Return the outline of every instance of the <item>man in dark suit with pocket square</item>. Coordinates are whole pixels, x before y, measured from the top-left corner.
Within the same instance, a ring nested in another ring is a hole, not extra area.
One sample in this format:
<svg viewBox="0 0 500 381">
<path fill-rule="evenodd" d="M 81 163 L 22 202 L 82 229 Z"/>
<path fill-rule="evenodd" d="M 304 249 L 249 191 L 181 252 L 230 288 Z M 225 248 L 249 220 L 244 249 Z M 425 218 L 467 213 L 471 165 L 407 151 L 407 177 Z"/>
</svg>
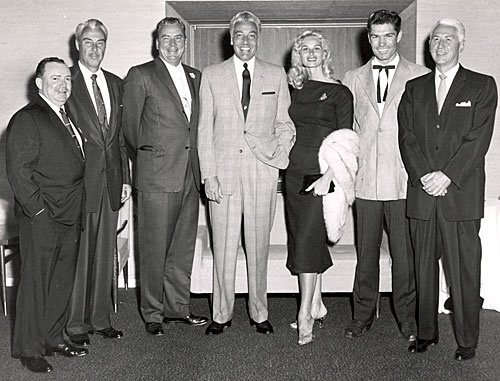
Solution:
<svg viewBox="0 0 500 381">
<path fill-rule="evenodd" d="M 62 355 L 67 357 L 84 356 L 89 352 L 85 349 L 72 346 L 64 341 L 63 332 L 67 319 L 67 311 L 73 285 L 77 256 L 82 212 L 84 155 L 82 147 L 83 138 L 75 125 L 69 120 L 64 106 L 71 93 L 71 73 L 63 60 L 54 56 L 41 60 L 37 67 L 35 83 L 39 90 L 36 100 L 23 108 L 13 116 L 7 128 L 6 153 L 7 176 L 15 198 L 15 213 L 19 226 L 21 264 L 20 277 L 16 306 L 16 316 L 12 344 L 12 356 L 20 359 L 23 366 L 36 373 L 46 373 L 53 370 L 52 366 L 45 360 L 44 356 Z"/>
<path fill-rule="evenodd" d="M 497 101 L 497 88 L 493 78 L 464 68 L 459 63 L 459 57 L 464 48 L 465 28 L 461 22 L 453 18 L 444 18 L 436 23 L 431 30 L 429 44 L 431 54 L 436 66 L 433 72 L 408 82 L 398 110 L 400 151 L 409 176 L 408 184 L 407 209 L 415 252 L 415 260 L 418 302 L 418 340 L 410 345 L 409 352 L 424 352 L 439 341 L 437 316 L 438 312 L 439 276 L 438 259 L 442 261 L 454 308 L 453 316 L 455 337 L 458 345 L 454 358 L 459 361 L 471 359 L 475 356 L 479 335 L 481 244 L 479 236 L 480 221 L 484 213 L 485 171 L 485 156 L 492 137 Z"/>
<path fill-rule="evenodd" d="M 168 17 L 158 22 L 156 30 L 156 46 L 160 56 L 147 63 L 131 68 L 124 82 L 123 113 L 123 131 L 128 144 L 136 152 L 135 165 L 135 185 L 138 191 L 138 211 L 141 311 L 147 332 L 156 336 L 165 334 L 161 323 L 180 323 L 197 326 L 208 323 L 208 318 L 193 315 L 190 310 L 190 283 L 198 221 L 200 179 L 197 146 L 197 136 L 199 101 L 198 95 L 201 72 L 180 62 L 187 45 L 184 25 L 180 19 Z"/>
</svg>

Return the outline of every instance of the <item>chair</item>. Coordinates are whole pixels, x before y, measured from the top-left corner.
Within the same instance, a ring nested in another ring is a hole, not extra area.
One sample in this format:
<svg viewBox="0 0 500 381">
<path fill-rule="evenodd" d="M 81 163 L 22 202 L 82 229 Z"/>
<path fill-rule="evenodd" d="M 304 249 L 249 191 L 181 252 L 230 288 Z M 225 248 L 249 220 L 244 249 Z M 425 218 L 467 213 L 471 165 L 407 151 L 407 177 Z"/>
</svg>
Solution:
<svg viewBox="0 0 500 381">
<path fill-rule="evenodd" d="M 0 268 L 2 280 L 2 298 L 4 315 L 7 316 L 7 303 L 6 280 L 6 263 L 7 259 L 6 250 L 7 247 L 17 245 L 19 240 L 18 237 L 18 229 L 17 225 L 12 224 L 10 225 L 0 225 Z"/>
</svg>

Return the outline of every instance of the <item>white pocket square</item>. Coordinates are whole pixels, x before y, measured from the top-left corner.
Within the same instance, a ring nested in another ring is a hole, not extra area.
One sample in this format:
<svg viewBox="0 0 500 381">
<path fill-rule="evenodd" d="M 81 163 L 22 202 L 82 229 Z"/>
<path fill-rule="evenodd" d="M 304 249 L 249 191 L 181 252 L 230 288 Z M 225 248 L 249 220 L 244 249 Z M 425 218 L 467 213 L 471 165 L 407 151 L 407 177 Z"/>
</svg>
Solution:
<svg viewBox="0 0 500 381">
<path fill-rule="evenodd" d="M 454 105 L 457 107 L 471 107 L 471 102 L 470 100 L 466 102 L 462 102 L 458 103 L 458 102 Z"/>
</svg>

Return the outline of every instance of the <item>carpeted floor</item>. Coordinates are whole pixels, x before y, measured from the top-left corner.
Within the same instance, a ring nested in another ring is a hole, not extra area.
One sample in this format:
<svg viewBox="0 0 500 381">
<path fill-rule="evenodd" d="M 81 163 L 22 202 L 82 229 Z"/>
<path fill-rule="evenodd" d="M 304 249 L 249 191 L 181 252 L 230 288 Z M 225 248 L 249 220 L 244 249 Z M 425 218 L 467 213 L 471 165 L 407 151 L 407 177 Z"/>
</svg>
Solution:
<svg viewBox="0 0 500 381">
<path fill-rule="evenodd" d="M 270 319 L 275 329 L 275 334 L 267 336 L 257 334 L 248 322 L 245 297 L 237 297 L 232 327 L 219 336 L 208 336 L 204 334 L 205 327 L 191 327 L 184 325 L 165 325 L 166 334 L 158 338 L 146 334 L 138 312 L 136 290 L 121 290 L 119 311 L 113 318 L 113 325 L 125 333 L 124 339 L 108 340 L 92 336 L 89 356 L 72 359 L 60 357 L 48 358 L 55 371 L 46 375 L 36 375 L 23 368 L 18 360 L 10 357 L 11 317 L 0 317 L 0 380 L 168 380 L 500 380 L 500 313 L 487 310 L 481 312 L 481 338 L 476 358 L 462 364 L 452 359 L 456 346 L 451 327 L 450 316 L 439 316 L 440 332 L 440 343 L 423 354 L 411 354 L 407 352 L 407 344 L 400 336 L 391 312 L 389 296 L 383 296 L 381 300 L 381 314 L 367 334 L 357 339 L 344 338 L 343 331 L 351 316 L 349 295 L 327 295 L 324 299 L 329 312 L 323 329 L 315 329 L 316 339 L 312 344 L 301 347 L 297 345 L 296 332 L 287 325 L 295 319 L 296 301 L 294 295 L 269 296 Z M 197 296 L 192 299 L 192 312 L 209 316 L 208 297 Z"/>
</svg>

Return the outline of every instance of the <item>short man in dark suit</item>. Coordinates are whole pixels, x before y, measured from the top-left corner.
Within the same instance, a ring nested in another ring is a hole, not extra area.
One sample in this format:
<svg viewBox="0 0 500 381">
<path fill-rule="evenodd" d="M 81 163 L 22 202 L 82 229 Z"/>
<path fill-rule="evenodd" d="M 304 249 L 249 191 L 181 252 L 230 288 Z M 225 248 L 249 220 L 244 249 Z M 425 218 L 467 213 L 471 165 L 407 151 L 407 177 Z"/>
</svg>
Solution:
<svg viewBox="0 0 500 381">
<path fill-rule="evenodd" d="M 481 245 L 479 236 L 480 222 L 484 212 L 485 172 L 485 156 L 492 137 L 497 101 L 497 88 L 493 78 L 464 68 L 459 64 L 460 53 L 464 50 L 465 28 L 461 22 L 452 18 L 444 18 L 436 23 L 431 30 L 429 44 L 431 54 L 436 66 L 433 72 L 408 82 L 398 112 L 400 149 L 405 166 L 409 174 L 407 204 L 407 214 L 410 219 L 412 241 L 415 249 L 415 260 L 418 302 L 418 340 L 408 347 L 410 352 L 425 352 L 429 346 L 438 344 L 438 309 L 439 277 L 438 259 L 442 259 L 446 279 L 451 291 L 451 296 L 454 308 L 454 331 L 458 347 L 455 353 L 455 359 L 461 361 L 474 358 L 479 336 Z"/>
<path fill-rule="evenodd" d="M 75 32 L 75 42 L 79 55 L 79 62 L 71 68 L 73 83 L 72 94 L 67 103 L 68 112 L 86 138 L 85 151 L 86 156 L 84 176 L 85 188 L 85 218 L 81 238 L 75 280 L 66 332 L 73 343 L 79 345 L 86 345 L 90 343 L 88 333 L 94 333 L 107 338 L 120 338 L 124 333 L 111 327 L 110 316 L 112 308 L 112 282 L 118 213 L 122 203 L 129 198 L 131 191 L 128 169 L 128 160 L 121 129 L 122 107 L 122 80 L 115 75 L 100 68 L 105 53 L 108 31 L 99 20 L 91 19 L 78 25 Z"/>
<path fill-rule="evenodd" d="M 135 184 L 138 191 L 138 211 L 141 311 L 147 332 L 153 335 L 164 335 L 162 323 L 183 323 L 191 325 L 202 325 L 208 322 L 207 318 L 193 315 L 190 310 L 190 283 L 198 220 L 200 179 L 197 147 L 200 71 L 180 63 L 187 45 L 184 25 L 180 19 L 167 17 L 158 23 L 156 29 L 156 47 L 160 56 L 150 62 L 131 68 L 124 82 L 123 113 L 123 132 L 127 142 L 136 153 Z"/>
<path fill-rule="evenodd" d="M 35 83 L 39 90 L 36 101 L 24 107 L 13 116 L 7 128 L 6 156 L 7 176 L 15 198 L 15 212 L 19 226 L 21 270 L 16 309 L 16 317 L 12 345 L 12 355 L 31 371 L 42 373 L 50 372 L 53 368 L 43 357 L 58 354 L 70 357 L 87 355 L 88 350 L 64 343 L 63 330 L 66 323 L 68 305 L 74 280 L 82 212 L 84 160 L 82 146 L 82 137 L 74 124 L 69 121 L 64 106 L 71 92 L 71 74 L 63 60 L 55 57 L 43 59 L 37 66 Z"/>
<path fill-rule="evenodd" d="M 357 263 L 353 291 L 353 318 L 346 328 L 344 335 L 349 338 L 359 337 L 371 327 L 375 313 L 379 294 L 379 275 L 380 247 L 385 223 L 392 262 L 392 296 L 395 314 L 401 333 L 406 340 L 415 340 L 417 331 L 415 315 L 416 299 L 413 255 L 410 241 L 409 222 L 406 216 L 406 188 L 408 176 L 403 166 L 397 142 L 398 138 L 397 108 L 407 81 L 430 71 L 426 68 L 410 62 L 398 52 L 398 45 L 402 38 L 401 17 L 395 12 L 384 10 L 377 10 L 369 16 L 367 24 L 367 36 L 374 55 L 368 63 L 346 73 L 343 82 L 353 93 L 355 109 L 353 129 L 358 133 L 360 140 L 359 170 L 356 177 L 356 188 Z"/>
</svg>

